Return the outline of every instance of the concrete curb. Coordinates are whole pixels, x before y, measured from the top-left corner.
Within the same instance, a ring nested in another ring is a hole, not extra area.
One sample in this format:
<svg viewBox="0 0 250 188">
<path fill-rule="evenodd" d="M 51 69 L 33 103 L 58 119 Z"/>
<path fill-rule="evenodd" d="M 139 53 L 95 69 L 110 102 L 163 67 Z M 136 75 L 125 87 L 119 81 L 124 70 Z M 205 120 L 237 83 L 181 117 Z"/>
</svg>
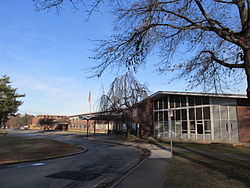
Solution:
<svg viewBox="0 0 250 188">
<path fill-rule="evenodd" d="M 31 159 L 15 161 L 8 161 L 0 162 L 0 165 L 18 164 L 21 163 L 33 162 L 45 160 L 54 159 L 64 157 L 75 155 L 83 153 L 87 151 L 87 148 L 83 147 L 82 146 L 82 151 L 78 152 L 71 153 L 60 155 L 53 156 L 41 158 L 35 159 Z"/>
</svg>

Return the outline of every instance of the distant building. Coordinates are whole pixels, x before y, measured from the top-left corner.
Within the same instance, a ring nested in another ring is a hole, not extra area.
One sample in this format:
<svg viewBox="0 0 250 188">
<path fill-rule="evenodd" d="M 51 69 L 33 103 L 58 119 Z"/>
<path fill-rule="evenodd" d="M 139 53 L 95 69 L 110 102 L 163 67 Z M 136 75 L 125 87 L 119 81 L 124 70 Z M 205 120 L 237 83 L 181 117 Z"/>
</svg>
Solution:
<svg viewBox="0 0 250 188">
<path fill-rule="evenodd" d="M 110 112 L 96 112 L 94 113 L 81 114 L 77 115 L 69 116 L 69 123 L 68 130 L 73 131 L 77 131 L 95 133 L 108 133 L 119 129 L 118 127 L 121 123 L 121 119 L 118 115 L 114 115 Z"/>
<path fill-rule="evenodd" d="M 59 120 L 66 119 L 69 117 L 62 115 L 39 115 L 35 117 L 32 119 L 32 122 L 30 126 L 31 129 L 41 129 L 41 126 L 39 124 L 39 120 L 42 119 L 48 119 Z"/>
</svg>

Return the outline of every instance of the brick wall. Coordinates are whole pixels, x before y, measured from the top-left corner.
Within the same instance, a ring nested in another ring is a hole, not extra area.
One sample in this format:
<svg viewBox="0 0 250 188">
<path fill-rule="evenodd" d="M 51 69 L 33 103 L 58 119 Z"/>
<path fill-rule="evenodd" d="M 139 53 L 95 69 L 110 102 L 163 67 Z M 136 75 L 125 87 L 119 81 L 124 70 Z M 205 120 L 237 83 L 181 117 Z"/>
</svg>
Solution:
<svg viewBox="0 0 250 188">
<path fill-rule="evenodd" d="M 239 136 L 239 141 L 245 143 L 250 143 L 250 107 L 245 100 L 240 100 L 239 102 L 238 100 L 237 113 L 238 124 Z"/>
<path fill-rule="evenodd" d="M 135 117 L 133 117 L 134 122 L 138 123 L 140 124 L 140 128 L 139 132 L 140 136 L 153 136 L 153 107 L 152 102 L 148 99 L 146 99 L 140 103 L 136 106 L 136 112 L 137 112 Z"/>
</svg>

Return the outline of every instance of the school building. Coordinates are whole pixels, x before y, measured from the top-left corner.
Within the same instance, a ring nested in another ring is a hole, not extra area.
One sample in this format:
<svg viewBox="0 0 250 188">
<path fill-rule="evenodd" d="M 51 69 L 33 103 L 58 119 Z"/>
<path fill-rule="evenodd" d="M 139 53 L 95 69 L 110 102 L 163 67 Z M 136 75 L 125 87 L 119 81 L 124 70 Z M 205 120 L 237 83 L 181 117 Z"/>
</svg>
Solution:
<svg viewBox="0 0 250 188">
<path fill-rule="evenodd" d="M 153 135 L 158 138 L 171 138 L 197 140 L 219 141 L 226 142 L 250 142 L 250 106 L 245 95 L 218 94 L 214 94 L 187 92 L 178 92 L 158 91 L 149 97 L 150 101 L 153 105 L 152 109 L 153 117 Z"/>
</svg>

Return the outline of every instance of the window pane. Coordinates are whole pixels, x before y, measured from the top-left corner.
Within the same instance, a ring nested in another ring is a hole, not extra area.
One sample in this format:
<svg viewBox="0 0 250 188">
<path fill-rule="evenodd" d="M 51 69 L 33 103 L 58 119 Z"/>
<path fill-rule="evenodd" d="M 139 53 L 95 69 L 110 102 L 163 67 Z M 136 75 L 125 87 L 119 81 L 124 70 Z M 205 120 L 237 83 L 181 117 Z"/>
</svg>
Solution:
<svg viewBox="0 0 250 188">
<path fill-rule="evenodd" d="M 186 96 L 181 96 L 181 107 L 186 107 Z"/>
<path fill-rule="evenodd" d="M 194 109 L 192 108 L 190 109 L 189 110 L 189 119 L 191 120 L 195 120 L 195 118 Z"/>
<path fill-rule="evenodd" d="M 202 108 L 196 108 L 196 119 L 198 120 L 202 120 Z"/>
<path fill-rule="evenodd" d="M 167 97 L 163 99 L 163 107 L 164 109 L 168 109 L 168 102 Z"/>
<path fill-rule="evenodd" d="M 163 111 L 159 112 L 159 121 L 163 121 L 163 112 L 161 112 Z"/>
<path fill-rule="evenodd" d="M 204 124 L 205 134 L 211 134 L 211 125 L 210 121 L 204 121 Z"/>
<path fill-rule="evenodd" d="M 159 100 L 159 109 L 162 109 L 163 108 L 163 104 L 162 100 Z"/>
<path fill-rule="evenodd" d="M 169 131 L 168 122 L 167 120 L 165 123 L 164 121 L 164 131 L 167 132 Z"/>
<path fill-rule="evenodd" d="M 197 134 L 203 134 L 203 124 L 202 123 L 198 123 L 197 121 Z"/>
<path fill-rule="evenodd" d="M 158 122 L 158 112 L 153 113 L 155 114 L 155 118 L 154 116 L 156 122 L 157 120 Z"/>
<path fill-rule="evenodd" d="M 175 96 L 176 108 L 180 107 L 180 96 Z"/>
<path fill-rule="evenodd" d="M 174 108 L 175 107 L 174 103 L 175 105 L 174 100 L 174 96 L 172 95 L 171 94 L 169 98 L 170 104 L 170 108 Z"/>
<path fill-rule="evenodd" d="M 208 107 L 204 107 L 203 110 L 204 119 L 210 119 L 210 108 Z"/>
<path fill-rule="evenodd" d="M 181 127 L 180 123 L 176 123 L 176 133 L 181 133 Z"/>
<path fill-rule="evenodd" d="M 180 110 L 176 110 L 176 120 L 180 120 Z"/>
<path fill-rule="evenodd" d="M 187 133 L 187 121 L 182 121 L 182 133 Z"/>
<path fill-rule="evenodd" d="M 191 133 L 195 133 L 195 121 L 190 121 L 190 131 Z"/>
<path fill-rule="evenodd" d="M 188 100 L 189 106 L 194 106 L 194 97 L 192 96 L 188 96 Z"/>
<path fill-rule="evenodd" d="M 181 113 L 182 115 L 182 120 L 187 120 L 187 110 L 186 109 L 182 109 Z"/>
<path fill-rule="evenodd" d="M 209 104 L 209 97 L 203 97 L 202 99 L 203 101 L 204 106 L 205 105 Z"/>
<path fill-rule="evenodd" d="M 201 105 L 202 103 L 202 97 L 195 97 L 195 101 L 196 105 Z"/>
<path fill-rule="evenodd" d="M 168 121 L 168 112 L 166 111 L 164 111 L 164 121 Z"/>
</svg>

